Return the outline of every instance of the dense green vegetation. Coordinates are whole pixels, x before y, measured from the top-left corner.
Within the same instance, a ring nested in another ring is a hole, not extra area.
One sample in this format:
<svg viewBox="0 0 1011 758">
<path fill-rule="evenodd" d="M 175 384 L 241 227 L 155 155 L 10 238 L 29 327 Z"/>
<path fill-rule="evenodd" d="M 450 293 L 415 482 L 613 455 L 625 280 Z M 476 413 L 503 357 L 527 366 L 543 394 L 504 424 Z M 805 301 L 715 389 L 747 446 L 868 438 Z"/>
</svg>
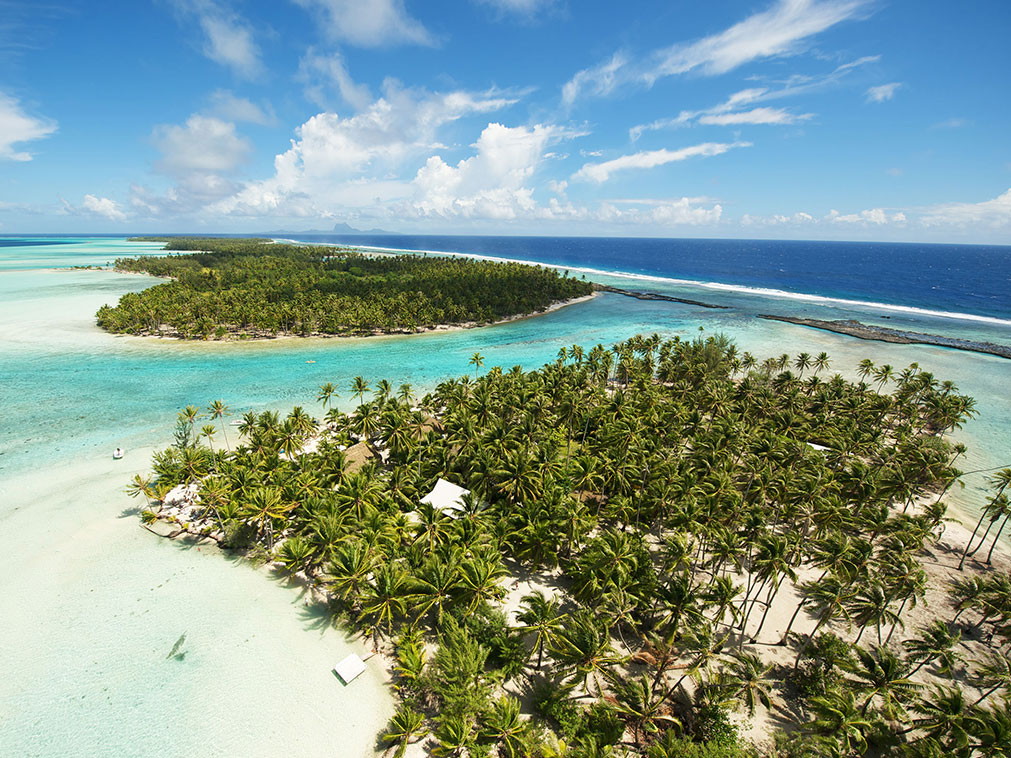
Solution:
<svg viewBox="0 0 1011 758">
<path fill-rule="evenodd" d="M 790 729 L 776 735 L 776 756 L 939 755 L 1007 755 L 1011 745 L 1011 578 L 973 557 L 930 623 L 908 629 L 903 619 L 929 591 L 924 555 L 945 527 L 944 495 L 961 474 L 953 464 L 966 451 L 943 436 L 974 413 L 972 400 L 914 365 L 902 371 L 862 362 L 859 383 L 827 375 L 828 355 L 772 358 L 760 363 L 722 338 L 664 341 L 655 336 L 586 351 L 575 345 L 538 371 L 492 369 L 481 375 L 482 355 L 472 356 L 475 375 L 447 381 L 418 401 L 410 386 L 354 379 L 345 413 L 335 405 L 340 390 L 330 383 L 320 388 L 321 422 L 304 410 L 244 414 L 237 439 L 226 437 L 224 404 L 182 412 L 172 446 L 154 455 L 152 479 L 137 478 L 131 490 L 150 499 L 145 521 L 166 520 L 189 534 L 207 536 L 302 577 L 324 592 L 335 618 L 372 636 L 395 656 L 399 709 L 382 738 L 400 756 L 409 743 L 427 738 L 435 756 L 616 756 L 740 758 L 761 752 L 740 739 L 734 719 L 767 712 Z M 991 526 L 971 539 L 975 555 L 1007 519 L 1011 470 L 1002 470 L 985 513 Z M 456 517 L 418 503 L 441 476 L 472 490 Z M 510 617 L 502 606 L 515 578 L 536 585 Z M 794 615 L 783 635 L 763 633 L 770 608 L 784 606 Z M 196 491 L 191 503 L 167 497 L 184 483 Z"/>
<path fill-rule="evenodd" d="M 364 255 L 349 249 L 283 244 L 257 239 L 175 238 L 167 240 L 166 249 L 195 252 L 116 260 L 117 270 L 169 277 L 173 280 L 121 298 L 115 307 L 104 306 L 97 312 L 99 326 L 111 332 L 202 339 L 236 336 L 261 337 L 282 334 L 357 335 L 416 330 L 443 324 L 484 323 L 543 310 L 552 303 L 589 294 L 593 285 L 546 268 L 515 263 L 493 262 L 432 255 Z"/>
</svg>

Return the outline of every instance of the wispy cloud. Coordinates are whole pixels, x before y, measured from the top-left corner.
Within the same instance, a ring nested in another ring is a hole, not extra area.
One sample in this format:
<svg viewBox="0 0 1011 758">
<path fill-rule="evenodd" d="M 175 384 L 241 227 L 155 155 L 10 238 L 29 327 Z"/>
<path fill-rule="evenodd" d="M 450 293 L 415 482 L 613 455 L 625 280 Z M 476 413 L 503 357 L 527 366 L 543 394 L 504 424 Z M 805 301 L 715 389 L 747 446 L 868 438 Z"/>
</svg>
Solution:
<svg viewBox="0 0 1011 758">
<path fill-rule="evenodd" d="M 594 67 L 579 71 L 562 89 L 562 102 L 567 107 L 571 106 L 577 98 L 588 95 L 597 96 L 605 96 L 611 93 L 625 77 L 623 70 L 629 62 L 621 53 L 615 53 L 610 59 Z"/>
<path fill-rule="evenodd" d="M 434 38 L 422 24 L 408 14 L 401 0 L 369 0 L 365 2 L 358 0 L 293 0 L 299 5 L 315 15 L 329 38 L 361 47 L 376 47 L 402 43 L 426 45 L 434 45 Z"/>
<path fill-rule="evenodd" d="M 645 77 L 650 83 L 660 77 L 686 73 L 697 69 L 708 75 L 723 74 L 753 60 L 794 55 L 806 50 L 810 38 L 841 22 L 856 16 L 866 5 L 866 0 L 780 0 L 768 10 L 755 14 L 720 33 L 687 45 L 676 45 L 656 53 L 657 64 L 653 70 L 646 72 Z"/>
<path fill-rule="evenodd" d="M 218 89 L 210 97 L 209 113 L 226 121 L 254 123 L 260 125 L 272 125 L 277 123 L 277 118 L 270 104 L 258 105 L 248 99 L 239 97 L 227 90 Z"/>
<path fill-rule="evenodd" d="M 872 87 L 866 91 L 866 98 L 868 102 L 881 103 L 893 99 L 895 93 L 903 84 L 899 82 L 894 82 Z"/>
<path fill-rule="evenodd" d="M 810 119 L 814 114 L 795 114 L 783 108 L 755 107 L 745 110 L 740 110 L 745 107 L 777 95 L 764 88 L 752 88 L 734 93 L 726 101 L 708 109 L 693 111 L 684 110 L 676 117 L 656 120 L 650 123 L 633 126 L 628 132 L 632 141 L 636 140 L 645 132 L 687 126 L 695 122 L 707 125 L 787 125 Z"/>
<path fill-rule="evenodd" d="M 932 129 L 957 129 L 972 126 L 973 122 L 970 120 L 963 118 L 950 118 L 943 121 L 936 123 L 931 126 Z"/>
<path fill-rule="evenodd" d="M 343 57 L 338 53 L 324 54 L 310 47 L 299 63 L 298 79 L 305 82 L 305 93 L 307 98 L 321 108 L 328 109 L 332 108 L 333 99 L 331 92 L 336 91 L 342 100 L 356 110 L 363 110 L 374 100 L 367 86 L 355 82 L 348 71 Z"/>
<path fill-rule="evenodd" d="M 14 148 L 16 144 L 38 140 L 53 134 L 57 129 L 56 123 L 50 120 L 29 115 L 24 110 L 18 100 L 0 91 L 0 160 L 27 161 L 32 160 L 32 154 L 26 151 Z"/>
<path fill-rule="evenodd" d="M 571 177 L 575 180 L 583 180 L 602 183 L 610 179 L 613 173 L 630 169 L 638 169 L 651 168 L 695 157 L 709 157 L 719 155 L 737 147 L 749 147 L 753 144 L 748 142 L 720 143 L 709 142 L 674 150 L 662 149 L 635 153 L 600 163 L 587 163 Z"/>
<path fill-rule="evenodd" d="M 474 0 L 477 4 L 491 7 L 501 15 L 510 15 L 530 19 L 538 14 L 555 6 L 556 0 Z"/>
<path fill-rule="evenodd" d="M 724 74 L 752 61 L 797 55 L 807 50 L 814 37 L 835 25 L 860 16 L 868 4 L 868 0 L 778 0 L 769 9 L 755 14 L 721 32 L 687 44 L 678 44 L 656 51 L 645 58 L 633 61 L 618 53 L 609 61 L 580 71 L 563 87 L 562 102 L 571 105 L 579 96 L 611 94 L 619 83 L 639 82 L 651 87 L 658 79 L 692 72 L 709 76 Z"/>
<path fill-rule="evenodd" d="M 237 74 L 245 78 L 256 78 L 263 70 L 259 48 L 254 38 L 252 26 L 226 5 L 210 0 L 170 0 L 181 16 L 196 19 L 204 35 L 203 53 L 210 59 L 231 69 Z"/>
</svg>

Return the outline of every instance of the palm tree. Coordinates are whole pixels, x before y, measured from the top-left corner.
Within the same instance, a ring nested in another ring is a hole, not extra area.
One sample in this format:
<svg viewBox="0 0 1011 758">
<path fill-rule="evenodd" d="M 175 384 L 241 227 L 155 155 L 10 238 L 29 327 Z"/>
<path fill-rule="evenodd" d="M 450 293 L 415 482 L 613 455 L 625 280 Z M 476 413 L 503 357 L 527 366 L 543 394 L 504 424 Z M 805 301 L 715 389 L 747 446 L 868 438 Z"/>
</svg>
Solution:
<svg viewBox="0 0 1011 758">
<path fill-rule="evenodd" d="M 903 645 L 906 649 L 910 660 L 917 662 L 916 667 L 910 672 L 910 676 L 915 675 L 924 665 L 937 661 L 939 672 L 950 677 L 954 676 L 953 667 L 961 659 L 956 649 L 961 637 L 960 632 L 951 632 L 944 620 L 936 619 L 926 626 L 921 628 L 914 638 L 903 641 Z"/>
<path fill-rule="evenodd" d="M 499 755 L 512 758 L 523 754 L 522 736 L 525 730 L 525 723 L 520 717 L 520 703 L 518 699 L 506 696 L 495 701 L 490 711 L 483 714 L 480 721 L 480 734 L 482 738 L 495 741 L 499 747 Z"/>
<path fill-rule="evenodd" d="M 820 352 L 814 360 L 813 365 L 815 373 L 829 369 L 830 361 L 829 355 L 825 352 Z"/>
<path fill-rule="evenodd" d="M 361 612 L 379 627 L 385 625 L 387 634 L 392 633 L 392 624 L 407 615 L 408 589 L 408 575 L 403 569 L 391 562 L 384 562 L 376 571 L 366 591 L 366 598 Z"/>
<path fill-rule="evenodd" d="M 403 705 L 392 718 L 382 738 L 385 742 L 393 743 L 397 748 L 393 758 L 403 758 L 410 742 L 415 741 L 425 736 L 429 732 L 424 726 L 425 716 L 405 705 Z"/>
<path fill-rule="evenodd" d="M 740 700 L 747 708 L 749 717 L 753 716 L 756 707 L 759 703 L 767 708 L 771 708 L 772 700 L 768 679 L 772 666 L 763 662 L 761 658 L 755 653 L 739 649 L 729 652 L 730 660 L 725 668 L 729 674 L 728 683 L 733 696 Z"/>
<path fill-rule="evenodd" d="M 662 728 L 681 724 L 678 720 L 667 713 L 667 707 L 663 698 L 654 693 L 650 677 L 643 675 L 637 678 L 625 680 L 615 678 L 612 687 L 617 704 L 617 710 L 631 727 L 636 746 L 642 748 L 644 738 L 658 734 Z"/>
<path fill-rule="evenodd" d="M 810 643 L 816 636 L 823 624 L 836 617 L 841 616 L 849 620 L 847 603 L 854 593 L 853 589 L 830 574 L 819 581 L 800 583 L 799 588 L 802 599 L 789 624 L 779 645 L 786 645 L 794 620 L 801 609 L 806 605 L 812 606 L 818 618 L 816 626 L 798 653 L 795 667 Z"/>
<path fill-rule="evenodd" d="M 226 449 L 230 450 L 226 431 L 223 419 L 228 415 L 228 406 L 220 400 L 214 400 L 208 408 L 210 414 L 213 419 L 218 419 L 226 446 Z"/>
<path fill-rule="evenodd" d="M 332 382 L 327 382 L 320 386 L 317 398 L 322 404 L 325 412 L 332 401 L 333 398 L 339 396 L 338 389 Z"/>
<path fill-rule="evenodd" d="M 416 621 L 420 620 L 433 608 L 436 612 L 436 625 L 441 627 L 444 612 L 457 596 L 460 585 L 460 565 L 455 556 L 449 560 L 429 559 L 414 577 L 411 597 L 415 601 Z"/>
<path fill-rule="evenodd" d="M 970 552 L 971 545 L 984 519 L 989 516 L 991 517 L 990 526 L 1000 518 L 999 513 L 1002 509 L 1002 505 L 998 503 L 1004 492 L 1011 484 L 1011 468 L 1004 468 L 988 479 L 991 487 L 996 487 L 996 492 L 984 508 L 962 554 L 958 569 L 962 570 L 967 556 Z M 972 553 L 973 555 L 982 545 L 987 536 L 985 535 Z"/>
<path fill-rule="evenodd" d="M 919 697 L 914 704 L 912 709 L 920 716 L 913 719 L 911 729 L 922 730 L 926 737 L 940 741 L 947 751 L 958 754 L 966 749 L 969 743 L 967 729 L 968 707 L 961 689 L 957 687 L 944 688 L 934 685 L 929 698 Z"/>
<path fill-rule="evenodd" d="M 849 690 L 840 690 L 821 696 L 815 696 L 809 699 L 808 708 L 813 718 L 809 723 L 801 727 L 802 731 L 827 737 L 836 742 L 840 748 L 836 755 L 846 756 L 854 754 L 862 755 L 867 746 L 866 736 L 873 727 L 873 723 L 857 705 L 854 693 Z"/>
<path fill-rule="evenodd" d="M 581 682 L 583 689 L 590 695 L 589 685 L 591 681 L 595 684 L 598 698 L 602 692 L 600 677 L 612 666 L 622 660 L 611 648 L 609 636 L 597 617 L 585 610 L 581 610 L 566 618 L 558 635 L 549 649 L 550 656 L 557 662 L 558 669 L 568 673 L 567 679 L 572 682 Z"/>
<path fill-rule="evenodd" d="M 353 609 L 357 607 L 368 586 L 369 578 L 376 567 L 379 559 L 362 539 L 351 539 L 337 546 L 333 557 L 327 568 L 327 581 L 336 591 L 341 600 Z"/>
<path fill-rule="evenodd" d="M 973 684 L 982 694 L 972 705 L 978 705 L 988 698 L 999 689 L 1011 690 L 1011 650 L 992 650 L 987 653 L 985 659 L 981 661 L 974 661 Z"/>
<path fill-rule="evenodd" d="M 468 362 L 469 364 L 474 366 L 475 370 L 475 377 L 477 377 L 480 369 L 484 364 L 484 356 L 479 352 L 475 352 L 471 357 Z"/>
<path fill-rule="evenodd" d="M 451 758 L 459 758 L 467 754 L 468 750 L 473 744 L 476 737 L 474 726 L 470 716 L 446 713 L 441 716 L 433 733 L 439 744 L 432 749 L 432 754 L 436 756 L 447 756 Z"/>
<path fill-rule="evenodd" d="M 893 719 L 904 711 L 903 704 L 921 687 L 909 679 L 909 667 L 894 652 L 880 645 L 872 651 L 856 648 L 859 664 L 852 669 L 857 687 L 866 697 L 861 707 L 861 714 L 865 716 L 873 700 L 880 700 L 882 712 L 888 717 Z"/>
<path fill-rule="evenodd" d="M 541 590 L 536 591 L 522 597 L 520 602 L 522 610 L 516 616 L 517 620 L 524 625 L 520 628 L 525 632 L 534 634 L 534 643 L 533 648 L 537 655 L 537 670 L 541 670 L 543 654 L 545 647 L 551 647 L 561 627 L 562 617 L 558 611 L 558 602 L 554 599 L 547 599 Z"/>
<path fill-rule="evenodd" d="M 859 589 L 849 604 L 849 615 L 856 624 L 860 625 L 860 630 L 854 644 L 859 644 L 860 639 L 867 626 L 874 623 L 877 631 L 878 645 L 882 645 L 881 634 L 881 627 L 883 623 L 902 623 L 898 615 L 889 608 L 891 598 L 886 592 L 880 581 L 874 581 Z"/>
<path fill-rule="evenodd" d="M 274 526 L 283 520 L 291 506 L 283 501 L 279 489 L 272 486 L 263 486 L 255 489 L 250 493 L 248 501 L 243 506 L 241 511 L 242 515 L 255 523 L 257 527 L 257 533 L 267 537 L 267 549 L 272 551 L 274 542 Z"/>
<path fill-rule="evenodd" d="M 994 757 L 1011 755 L 1011 700 L 1005 698 L 1003 704 L 996 704 L 989 708 L 973 708 L 968 724 L 968 729 L 973 742 L 973 747 L 981 756 Z"/>
<path fill-rule="evenodd" d="M 366 379 L 361 376 L 355 376 L 352 382 L 352 394 L 359 399 L 359 409 L 364 401 L 363 402 L 364 395 L 370 391 L 369 385 Z"/>
<path fill-rule="evenodd" d="M 498 581 L 507 573 L 497 554 L 493 556 L 479 554 L 462 562 L 460 575 L 461 581 L 461 594 L 470 596 L 471 600 L 467 608 L 467 615 L 471 614 L 480 604 L 500 599 L 504 592 Z"/>
</svg>

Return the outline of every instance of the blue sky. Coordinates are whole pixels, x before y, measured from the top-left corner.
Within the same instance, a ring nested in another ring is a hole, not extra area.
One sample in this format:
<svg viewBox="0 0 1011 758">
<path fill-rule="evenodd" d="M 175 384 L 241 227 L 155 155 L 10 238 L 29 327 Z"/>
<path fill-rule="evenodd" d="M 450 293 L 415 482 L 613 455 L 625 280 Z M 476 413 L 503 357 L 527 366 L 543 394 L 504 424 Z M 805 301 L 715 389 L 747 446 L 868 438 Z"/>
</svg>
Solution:
<svg viewBox="0 0 1011 758">
<path fill-rule="evenodd" d="M 284 0 L 268 3 L 234 0 L 27 2 L 0 0 L 0 233 L 156 231 L 254 232 L 277 229 L 328 229 L 338 222 L 415 233 L 516 234 L 861 239 L 1011 243 L 1011 44 L 1011 2 L 996 0 L 956 3 L 927 0 L 763 0 L 720 3 L 570 0 Z"/>
</svg>

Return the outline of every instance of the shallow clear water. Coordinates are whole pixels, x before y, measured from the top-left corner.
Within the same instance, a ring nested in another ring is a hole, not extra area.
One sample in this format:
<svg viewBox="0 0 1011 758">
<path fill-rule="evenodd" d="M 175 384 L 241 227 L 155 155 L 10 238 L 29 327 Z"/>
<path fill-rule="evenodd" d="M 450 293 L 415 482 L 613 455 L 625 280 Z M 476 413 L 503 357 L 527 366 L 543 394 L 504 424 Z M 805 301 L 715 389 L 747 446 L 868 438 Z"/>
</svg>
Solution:
<svg viewBox="0 0 1011 758">
<path fill-rule="evenodd" d="M 535 367 L 554 358 L 561 346 L 607 344 L 638 333 L 681 334 L 723 331 L 756 356 L 828 351 L 833 369 L 851 374 L 862 357 L 902 367 L 914 361 L 976 397 L 981 415 L 961 432 L 970 447 L 966 470 L 1011 463 L 1011 360 L 953 350 L 864 341 L 753 317 L 762 312 L 823 318 L 851 318 L 924 331 L 1011 340 L 1011 330 L 998 326 L 894 312 L 883 322 L 880 310 L 708 289 L 670 282 L 615 278 L 613 283 L 731 305 L 725 312 L 609 294 L 540 317 L 474 330 L 361 340 L 282 340 L 254 343 L 182 343 L 106 335 L 93 325 L 98 306 L 154 283 L 150 278 L 99 271 L 53 271 L 50 266 L 98 263 L 153 246 L 116 240 L 60 240 L 58 244 L 0 248 L 0 546 L 7 568 L 0 577 L 0 634 L 6 642 L 0 655 L 0 744 L 4 754 L 41 756 L 101 754 L 136 755 L 359 755 L 369 751 L 392 706 L 375 669 L 345 690 L 328 671 L 352 647 L 304 609 L 298 589 L 209 551 L 172 544 L 141 529 L 123 487 L 135 471 L 145 470 L 151 447 L 166 444 L 178 408 L 223 399 L 236 415 L 246 410 L 300 404 L 317 411 L 315 388 L 330 380 L 346 390 L 356 374 L 429 389 L 448 376 L 466 373 L 472 352 L 484 353 L 486 365 Z M 969 511 L 980 503 L 982 477 L 976 474 L 955 497 Z M 165 658 L 184 632 L 183 659 Z M 112 462 L 109 451 L 119 444 L 129 451 L 124 461 Z"/>
</svg>

